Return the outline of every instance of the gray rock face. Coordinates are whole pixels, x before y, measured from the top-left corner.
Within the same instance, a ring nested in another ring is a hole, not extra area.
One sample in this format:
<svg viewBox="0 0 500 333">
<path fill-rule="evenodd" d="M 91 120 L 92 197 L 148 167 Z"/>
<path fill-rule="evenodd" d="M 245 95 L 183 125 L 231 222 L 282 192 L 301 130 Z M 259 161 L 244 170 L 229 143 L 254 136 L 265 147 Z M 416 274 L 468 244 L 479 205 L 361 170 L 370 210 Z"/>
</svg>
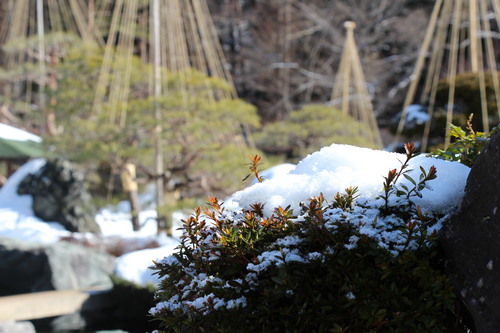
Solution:
<svg viewBox="0 0 500 333">
<path fill-rule="evenodd" d="M 33 198 L 33 210 L 36 216 L 46 221 L 52 221 L 61 223 L 68 230 L 74 232 L 100 232 L 100 228 L 94 219 L 96 209 L 92 204 L 90 195 L 85 187 L 83 175 L 74 168 L 70 162 L 63 160 L 57 159 L 52 161 L 48 161 L 36 174 L 31 174 L 24 179 L 19 185 L 18 190 L 18 194 L 30 194 Z"/>
<path fill-rule="evenodd" d="M 64 242 L 49 244 L 30 243 L 7 238 L 0 238 L 0 296 L 50 290 L 57 290 L 76 289 L 97 286 L 108 288 L 112 287 L 110 276 L 114 268 L 115 257 L 75 244 Z"/>
<path fill-rule="evenodd" d="M 471 170 L 466 186 L 464 199 L 458 212 L 445 223 L 442 230 L 442 242 L 448 260 L 447 267 L 457 289 L 464 303 L 472 315 L 477 332 L 500 332 L 500 186 L 500 133 L 496 133 L 477 159 Z"/>
</svg>

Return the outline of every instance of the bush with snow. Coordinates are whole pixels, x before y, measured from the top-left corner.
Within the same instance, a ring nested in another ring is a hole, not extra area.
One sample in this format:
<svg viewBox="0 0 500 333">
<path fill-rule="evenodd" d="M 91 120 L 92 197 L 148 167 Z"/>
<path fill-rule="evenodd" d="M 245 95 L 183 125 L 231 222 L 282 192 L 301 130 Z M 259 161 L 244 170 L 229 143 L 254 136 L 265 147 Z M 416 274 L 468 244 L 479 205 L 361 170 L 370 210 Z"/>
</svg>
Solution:
<svg viewBox="0 0 500 333">
<path fill-rule="evenodd" d="M 469 168 L 460 164 L 421 156 L 414 157 L 414 147 L 408 144 L 405 155 L 334 145 L 307 157 L 289 174 L 259 183 L 236 194 L 224 204 L 213 198 L 209 198 L 209 207 L 203 210 L 199 208 L 184 223 L 184 233 L 178 252 L 157 262 L 154 266 L 162 280 L 157 295 L 157 305 L 150 310 L 166 331 L 281 332 L 418 332 L 461 330 L 457 325 L 456 297 L 443 270 L 437 235 L 441 222 L 459 203 Z M 258 179 L 257 158 L 251 168 Z"/>
</svg>

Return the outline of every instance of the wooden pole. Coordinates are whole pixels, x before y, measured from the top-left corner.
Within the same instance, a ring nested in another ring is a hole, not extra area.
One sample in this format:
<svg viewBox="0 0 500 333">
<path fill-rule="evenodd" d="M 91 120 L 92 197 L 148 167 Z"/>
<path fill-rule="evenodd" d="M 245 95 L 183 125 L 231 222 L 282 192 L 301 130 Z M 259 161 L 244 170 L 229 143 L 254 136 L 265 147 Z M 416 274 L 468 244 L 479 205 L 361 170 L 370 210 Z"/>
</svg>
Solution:
<svg viewBox="0 0 500 333">
<path fill-rule="evenodd" d="M 45 112 L 46 107 L 45 84 L 46 67 L 45 60 L 46 57 L 45 52 L 44 15 L 43 4 L 43 0 L 37 0 L 36 3 L 37 29 L 38 41 L 39 63 L 40 76 L 39 85 L 39 106 L 41 112 Z M 45 124 L 41 127 L 43 132 L 48 131 L 49 126 L 48 117 L 45 117 Z"/>
<path fill-rule="evenodd" d="M 346 55 L 345 59 L 344 68 L 341 69 L 346 71 L 342 73 L 343 78 L 342 104 L 341 109 L 342 113 L 346 115 L 349 113 L 350 85 L 351 69 L 351 58 L 352 46 L 356 44 L 354 44 L 354 34 L 353 32 L 356 26 L 355 22 L 348 21 L 343 24 L 346 29 L 346 37 L 345 48 Z"/>
<path fill-rule="evenodd" d="M 477 5 L 476 0 L 469 0 L 469 30 L 470 48 L 470 52 L 471 70 L 474 74 L 478 72 L 478 48 L 477 37 L 478 33 L 477 14 Z"/>
<path fill-rule="evenodd" d="M 283 60 L 285 64 L 282 70 L 283 72 L 283 100 L 284 112 L 287 116 L 291 112 L 290 91 L 290 69 L 288 68 L 290 60 L 290 51 L 291 19 L 291 6 L 289 0 L 285 0 L 284 9 L 284 26 L 283 43 L 284 51 Z"/>
<path fill-rule="evenodd" d="M 89 0 L 88 3 L 88 32 L 89 36 L 93 36 L 95 28 L 95 4 L 94 0 Z"/>
<path fill-rule="evenodd" d="M 158 99 L 160 98 L 162 89 L 161 84 L 161 57 L 160 24 L 160 4 L 159 0 L 152 0 L 151 6 L 152 8 L 151 12 L 153 21 L 153 55 L 154 77 L 154 86 L 155 108 L 154 115 L 156 123 L 154 132 L 155 136 L 155 166 L 156 182 L 155 182 L 157 214 L 158 222 L 158 230 L 162 229 L 161 222 L 164 217 L 162 215 L 162 207 L 164 203 L 164 187 L 163 176 L 164 172 L 163 155 L 161 136 L 162 136 L 162 115 Z M 172 231 L 171 228 L 167 228 L 167 234 L 171 235 Z"/>
</svg>

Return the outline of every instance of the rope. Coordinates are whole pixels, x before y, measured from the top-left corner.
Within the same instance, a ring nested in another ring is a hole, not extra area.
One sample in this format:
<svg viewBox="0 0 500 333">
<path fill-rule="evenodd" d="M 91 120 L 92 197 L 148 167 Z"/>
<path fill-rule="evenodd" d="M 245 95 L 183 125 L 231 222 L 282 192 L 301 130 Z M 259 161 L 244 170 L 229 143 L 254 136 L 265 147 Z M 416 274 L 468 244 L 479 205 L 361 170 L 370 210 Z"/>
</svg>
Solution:
<svg viewBox="0 0 500 333">
<path fill-rule="evenodd" d="M 405 124 L 408 110 L 408 106 L 412 103 L 415 97 L 418 84 L 419 83 L 426 57 L 431 43 L 435 28 L 443 1 L 444 0 L 437 0 L 433 9 L 429 23 L 417 61 L 414 71 L 412 75 L 411 83 L 404 102 L 403 106 L 402 115 L 396 132 L 395 141 L 399 141 Z"/>
<path fill-rule="evenodd" d="M 96 87 L 96 93 L 90 117 L 97 115 L 101 112 L 104 99 L 106 93 L 106 89 L 109 78 L 114 45 L 116 40 L 117 28 L 119 23 L 120 15 L 123 4 L 123 0 L 116 0 L 115 6 L 112 18 L 108 39 L 107 45 L 105 51 L 103 62 L 100 72 L 99 78 Z"/>
<path fill-rule="evenodd" d="M 459 0 L 455 2 L 453 14 L 453 18 L 452 29 L 450 58 L 448 70 L 449 90 L 448 100 L 446 114 L 446 121 L 445 150 L 450 143 L 450 139 L 449 135 L 450 127 L 452 120 L 454 104 L 455 88 L 456 83 L 457 65 L 459 36 L 458 32 L 460 27 L 460 17 L 462 6 L 462 2 L 463 1 Z"/>
<path fill-rule="evenodd" d="M 489 134 L 489 123 L 488 119 L 487 100 L 486 90 L 485 75 L 483 61 L 483 53 L 482 48 L 479 48 L 477 52 L 478 58 L 478 64 L 480 67 L 477 74 L 478 74 L 479 86 L 480 90 L 481 108 L 482 119 L 483 127 L 483 131 L 487 134 Z"/>
<path fill-rule="evenodd" d="M 428 105 L 428 118 L 425 124 L 422 141 L 422 152 L 427 149 L 429 135 L 435 104 L 436 93 L 439 80 L 441 76 L 441 66 L 447 65 L 445 73 L 449 84 L 446 117 L 447 126 L 446 128 L 445 147 L 450 144 L 449 125 L 453 119 L 457 73 L 461 73 L 467 70 L 466 61 L 470 64 L 470 71 L 477 75 L 481 105 L 482 124 L 484 132 L 489 133 L 488 98 L 485 71 L 488 70 L 491 75 L 496 102 L 497 112 L 500 118 L 500 80 L 498 76 L 490 23 L 488 17 L 488 6 L 486 0 L 470 0 L 464 5 L 462 0 L 446 0 L 436 2 L 426 34 L 421 52 L 417 62 L 412 83 L 406 96 L 404 104 L 403 114 L 398 127 L 396 140 L 400 138 L 406 119 L 407 106 L 415 100 L 416 90 L 423 72 L 426 54 L 430 54 L 430 59 L 420 100 L 428 99 L 423 103 Z M 500 27 L 500 2 L 496 0 L 491 1 L 497 23 Z M 431 47 L 429 39 L 435 37 Z M 447 38 L 448 31 L 452 36 Z M 482 31 L 481 36 L 478 31 Z"/>
<path fill-rule="evenodd" d="M 38 1 L 28 0 L 11 0 L 9 3 L 6 23 L 0 31 L 0 40 L 5 43 L 11 43 L 18 49 L 16 44 L 28 42 L 28 49 L 16 50 L 6 55 L 5 66 L 6 70 L 17 70 L 19 75 L 13 79 L 11 84 L 4 85 L 3 94 L 6 98 L 15 101 L 21 101 L 31 105 L 35 100 L 33 96 L 33 83 L 36 79 L 40 88 L 37 92 L 41 109 L 45 109 L 44 84 L 48 73 L 51 80 L 50 89 L 56 88 L 53 82 L 54 74 L 46 70 L 45 58 L 43 49 L 47 48 L 47 53 L 53 50 L 56 54 L 50 57 L 58 57 L 62 55 L 61 49 L 63 45 L 60 32 L 67 32 L 84 37 L 88 34 L 87 22 L 83 13 L 85 0 L 42 0 Z M 39 67 L 36 73 L 22 72 L 26 68 L 34 68 L 36 63 Z M 50 123 L 54 117 L 53 110 L 48 110 Z M 20 79 L 27 82 L 20 84 Z M 38 45 L 33 43 L 38 39 Z M 55 62 L 59 59 L 51 58 Z M 38 60 L 34 58 L 39 54 Z"/>
<path fill-rule="evenodd" d="M 39 88 L 40 100 L 39 105 L 42 112 L 46 112 L 46 102 L 45 79 L 46 73 L 45 50 L 45 40 L 44 38 L 45 34 L 44 27 L 44 23 L 43 0 L 36 0 L 36 11 L 37 31 L 38 41 L 39 63 L 39 69 L 41 77 L 39 84 Z M 42 127 L 42 132 L 49 127 L 48 121 L 46 122 L 44 127 Z"/>
<path fill-rule="evenodd" d="M 204 14 L 205 19 L 206 17 L 209 33 L 212 41 L 211 44 L 214 48 L 214 54 L 219 64 L 221 78 L 222 78 L 230 84 L 231 91 L 229 96 L 225 96 L 228 98 L 237 98 L 237 94 L 234 86 L 234 82 L 230 72 L 228 68 L 223 65 L 227 63 L 221 44 L 218 41 L 218 35 L 211 15 L 207 3 L 203 0 L 200 5 L 203 7 L 202 11 Z"/>
<path fill-rule="evenodd" d="M 356 120 L 368 127 L 359 134 L 366 137 L 376 144 L 379 148 L 383 148 L 383 144 L 371 103 L 358 51 L 355 43 L 353 31 L 355 27 L 355 22 L 347 22 L 343 24 L 346 29 L 346 37 L 335 84 L 332 94 L 332 100 L 334 104 L 340 101 L 341 107 L 341 113 L 352 116 Z"/>
<path fill-rule="evenodd" d="M 91 39 L 89 32 L 88 24 L 87 24 L 85 16 L 81 10 L 82 9 L 78 3 L 77 4 L 77 0 L 69 0 L 69 4 L 73 15 L 74 21 L 77 27 L 77 30 L 84 40 L 88 40 Z"/>
<path fill-rule="evenodd" d="M 478 72 L 479 64 L 479 60 L 476 56 L 479 54 L 480 50 L 478 50 L 477 41 L 477 33 L 478 29 L 477 16 L 477 5 L 476 0 L 469 0 L 469 22 L 470 52 L 471 70 L 474 74 Z"/>
<path fill-rule="evenodd" d="M 493 43 L 491 34 L 486 34 L 486 49 L 488 62 L 493 84 L 497 110 L 498 116 L 500 121 L 500 85 L 498 73 L 497 69 Z M 487 10 L 486 6 L 480 2 L 481 6 L 481 14 L 483 18 L 484 22 L 484 31 L 491 31 L 491 27 L 489 22 Z M 499 17 L 498 12 L 494 11 L 495 17 Z"/>
<path fill-rule="evenodd" d="M 425 90 L 423 94 L 430 94 L 428 103 L 427 118 L 424 127 L 424 131 L 421 146 L 421 151 L 427 151 L 428 139 L 429 137 L 431 124 L 433 117 L 438 84 L 440 79 L 443 62 L 448 26 L 448 18 L 443 15 L 442 19 L 437 22 L 437 28 L 436 37 L 433 46 L 434 53 L 432 51 L 431 62 L 429 72 L 433 75 L 427 75 L 433 79 L 429 90 Z M 449 13 L 451 9 L 451 2 L 447 1 L 443 7 L 443 13 Z"/>
</svg>

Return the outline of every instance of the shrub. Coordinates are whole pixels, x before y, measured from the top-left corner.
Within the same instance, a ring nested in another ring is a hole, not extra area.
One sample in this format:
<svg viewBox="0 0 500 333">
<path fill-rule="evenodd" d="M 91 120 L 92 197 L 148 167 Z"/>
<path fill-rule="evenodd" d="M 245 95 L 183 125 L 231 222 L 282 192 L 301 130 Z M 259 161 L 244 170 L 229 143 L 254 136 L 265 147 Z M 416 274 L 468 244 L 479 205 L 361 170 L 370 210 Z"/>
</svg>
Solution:
<svg viewBox="0 0 500 333">
<path fill-rule="evenodd" d="M 490 140 L 490 136 L 499 131 L 499 126 L 495 127 L 488 136 L 482 132 L 477 132 L 473 130 L 472 121 L 472 113 L 466 125 L 467 131 L 466 133 L 461 127 L 450 124 L 450 131 L 449 136 L 455 140 L 444 150 L 438 149 L 430 154 L 432 156 L 451 161 L 457 161 L 467 166 L 471 167 L 477 157 L 481 152 L 484 147 Z"/>
<path fill-rule="evenodd" d="M 455 99 L 454 103 L 456 108 L 454 112 L 453 122 L 460 126 L 465 126 L 471 113 L 479 115 L 472 121 L 475 128 L 483 128 L 482 124 L 481 105 L 482 105 L 478 73 L 466 72 L 457 74 L 455 85 Z M 488 121 L 490 128 L 498 122 L 498 112 L 493 79 L 491 73 L 484 73 L 486 100 L 486 105 L 488 116 Z M 443 79 L 438 83 L 436 97 L 436 105 L 446 110 L 445 106 L 448 102 L 449 92 L 449 80 Z M 442 125 L 446 125 L 445 116 L 443 116 Z M 498 72 L 494 74 L 498 77 Z M 441 125 L 440 129 L 445 128 Z"/>
<path fill-rule="evenodd" d="M 472 123 L 474 128 L 483 128 L 482 101 L 478 73 L 465 72 L 457 74 L 456 78 L 454 94 L 453 113 L 450 122 L 461 127 L 466 127 L 468 123 Z M 439 81 L 437 88 L 435 100 L 435 106 L 430 124 L 429 133 L 429 141 L 433 147 L 440 144 L 444 136 L 448 120 L 447 115 L 450 84 L 447 78 Z M 488 115 L 487 123 L 490 129 L 497 125 L 500 120 L 495 92 L 493 76 L 489 73 L 484 73 L 485 87 L 486 110 Z M 408 117 L 402 134 L 408 137 L 416 136 L 421 136 L 424 130 L 425 122 L 421 118 L 419 122 L 411 123 Z M 390 127 L 391 133 L 396 133 L 397 127 L 399 123 L 399 116 L 393 120 Z M 470 118 L 472 114 L 477 115 L 472 119 Z M 498 71 L 496 75 L 500 78 Z"/>
<path fill-rule="evenodd" d="M 299 110 L 293 110 L 287 119 L 274 123 L 267 124 L 260 133 L 256 133 L 255 139 L 257 147 L 268 154 L 279 155 L 284 155 L 286 159 L 293 162 L 297 160 L 300 156 L 304 156 L 332 143 L 356 145 L 362 147 L 376 148 L 376 144 L 373 143 L 373 137 L 369 130 L 351 116 L 343 114 L 342 112 L 329 106 L 323 105 L 308 105 Z"/>
<path fill-rule="evenodd" d="M 411 201 L 437 175 L 435 167 L 423 170 L 418 181 L 408 177 L 407 162 L 413 157 L 414 147 L 409 143 L 406 147 L 406 159 L 399 170 L 390 170 L 385 180 L 380 198 L 372 202 L 357 200 L 357 188 L 349 188 L 329 200 L 321 194 L 303 203 L 297 215 L 288 207 L 277 207 L 271 216 L 264 216 L 262 203 L 255 203 L 248 210 L 228 211 L 216 198 L 209 198 L 207 209 L 198 208 L 184 223 L 184 234 L 177 253 L 155 263 L 155 268 L 162 280 L 157 296 L 158 304 L 149 312 L 160 320 L 164 331 L 187 332 L 440 332 L 463 331 L 457 323 L 456 298 L 449 280 L 443 272 L 441 253 L 437 241 L 437 230 L 441 216 L 425 213 Z M 260 159 L 253 157 L 251 170 L 258 177 L 257 165 Z M 407 186 L 395 185 L 399 177 L 408 178 Z"/>
</svg>

